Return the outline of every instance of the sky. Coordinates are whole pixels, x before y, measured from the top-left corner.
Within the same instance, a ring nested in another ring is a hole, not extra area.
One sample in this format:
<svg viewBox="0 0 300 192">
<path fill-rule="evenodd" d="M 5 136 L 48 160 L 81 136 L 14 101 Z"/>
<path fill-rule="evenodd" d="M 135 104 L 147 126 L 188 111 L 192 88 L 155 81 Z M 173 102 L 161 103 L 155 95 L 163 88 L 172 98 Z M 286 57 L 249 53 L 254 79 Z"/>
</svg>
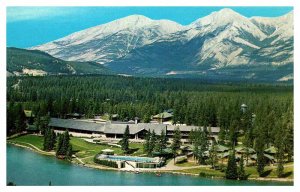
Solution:
<svg viewBox="0 0 300 192">
<path fill-rule="evenodd" d="M 187 25 L 196 20 L 209 14 L 214 11 L 217 11 L 226 7 L 7 7 L 7 39 L 6 46 L 11 47 L 26 48 L 41 44 L 61 38 L 74 32 L 105 23 L 134 14 L 144 15 L 152 19 L 170 19 L 183 25 Z M 247 17 L 257 16 L 270 17 L 275 17 L 283 15 L 293 10 L 293 7 L 227 7 Z"/>
</svg>

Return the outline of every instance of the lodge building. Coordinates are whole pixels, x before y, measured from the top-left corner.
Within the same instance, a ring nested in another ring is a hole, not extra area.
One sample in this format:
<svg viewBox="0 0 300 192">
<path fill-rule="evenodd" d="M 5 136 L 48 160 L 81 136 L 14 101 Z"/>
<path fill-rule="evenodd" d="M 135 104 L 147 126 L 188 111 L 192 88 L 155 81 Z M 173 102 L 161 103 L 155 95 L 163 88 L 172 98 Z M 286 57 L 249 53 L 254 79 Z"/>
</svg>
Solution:
<svg viewBox="0 0 300 192">
<path fill-rule="evenodd" d="M 156 135 L 160 135 L 163 130 L 169 139 L 173 137 L 176 127 L 178 127 L 181 132 L 182 138 L 183 140 L 187 140 L 190 132 L 198 128 L 197 126 L 177 125 L 156 124 L 150 123 L 141 123 L 119 122 L 99 122 L 87 121 L 72 119 L 67 119 L 51 118 L 49 123 L 49 127 L 53 128 L 57 132 L 68 130 L 73 136 L 92 137 L 109 138 L 114 139 L 118 139 L 122 138 L 126 128 L 128 125 L 129 129 L 130 139 L 140 140 L 144 139 L 146 133 L 154 131 Z M 219 127 L 208 127 L 210 139 L 211 138 L 217 139 L 219 131 Z"/>
</svg>

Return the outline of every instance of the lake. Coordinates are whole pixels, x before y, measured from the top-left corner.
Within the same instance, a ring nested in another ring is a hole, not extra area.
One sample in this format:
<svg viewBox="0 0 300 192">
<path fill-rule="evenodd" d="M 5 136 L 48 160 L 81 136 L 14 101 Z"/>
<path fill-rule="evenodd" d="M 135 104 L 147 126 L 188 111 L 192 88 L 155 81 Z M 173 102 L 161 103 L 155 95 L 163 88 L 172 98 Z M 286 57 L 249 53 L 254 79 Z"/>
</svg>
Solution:
<svg viewBox="0 0 300 192">
<path fill-rule="evenodd" d="M 88 168 L 73 164 L 51 157 L 39 154 L 29 150 L 8 144 L 7 147 L 7 182 L 11 181 L 20 186 L 37 186 L 48 185 L 51 180 L 52 185 L 63 186 L 81 185 L 88 186 L 176 186 L 232 186 L 253 186 L 257 185 L 262 186 L 294 185 L 292 182 L 257 181 L 236 181 L 220 179 L 213 179 L 182 175 L 162 174 L 160 178 L 151 173 L 143 173 L 137 174 L 125 172 L 100 170 Z"/>
</svg>

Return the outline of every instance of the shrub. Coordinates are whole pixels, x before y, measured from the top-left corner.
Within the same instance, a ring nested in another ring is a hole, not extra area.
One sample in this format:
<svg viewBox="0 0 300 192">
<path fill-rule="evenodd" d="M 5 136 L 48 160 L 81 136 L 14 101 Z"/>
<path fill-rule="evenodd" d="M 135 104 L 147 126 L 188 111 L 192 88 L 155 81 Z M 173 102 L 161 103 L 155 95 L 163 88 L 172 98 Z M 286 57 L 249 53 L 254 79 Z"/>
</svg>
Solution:
<svg viewBox="0 0 300 192">
<path fill-rule="evenodd" d="M 199 175 L 201 177 L 206 177 L 206 173 L 204 172 L 200 172 Z"/>
</svg>

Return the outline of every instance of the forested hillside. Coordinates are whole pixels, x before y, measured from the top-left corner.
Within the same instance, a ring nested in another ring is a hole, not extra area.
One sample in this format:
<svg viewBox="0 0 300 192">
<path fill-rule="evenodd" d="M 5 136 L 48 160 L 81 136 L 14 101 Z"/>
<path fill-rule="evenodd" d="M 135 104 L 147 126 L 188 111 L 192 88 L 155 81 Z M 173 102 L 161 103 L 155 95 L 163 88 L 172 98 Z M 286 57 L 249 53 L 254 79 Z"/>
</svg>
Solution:
<svg viewBox="0 0 300 192">
<path fill-rule="evenodd" d="M 26 74 L 33 75 L 47 75 L 70 74 L 111 74 L 110 70 L 107 69 L 101 65 L 94 62 L 74 62 L 66 61 L 53 57 L 48 54 L 41 51 L 33 50 L 29 50 L 14 48 L 7 48 L 7 71 L 12 74 L 22 75 Z"/>
</svg>

